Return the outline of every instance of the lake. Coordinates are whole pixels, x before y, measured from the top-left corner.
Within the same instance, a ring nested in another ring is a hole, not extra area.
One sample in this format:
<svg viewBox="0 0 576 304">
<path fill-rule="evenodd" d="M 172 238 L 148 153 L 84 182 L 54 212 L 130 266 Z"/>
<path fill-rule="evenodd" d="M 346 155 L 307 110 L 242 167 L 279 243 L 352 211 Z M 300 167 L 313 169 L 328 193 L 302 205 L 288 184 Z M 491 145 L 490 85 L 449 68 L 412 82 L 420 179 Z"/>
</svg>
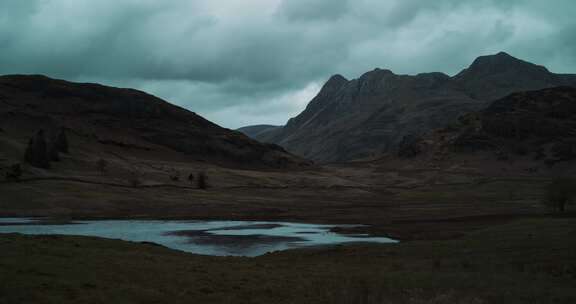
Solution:
<svg viewBox="0 0 576 304">
<path fill-rule="evenodd" d="M 332 245 L 357 242 L 384 243 L 393 243 L 397 241 L 384 237 L 374 237 L 367 235 L 343 235 L 329 231 L 335 227 L 346 227 L 341 225 L 328 225 L 300 223 L 257 221 L 211 221 L 199 220 L 185 221 L 143 220 L 105 220 L 77 221 L 61 224 L 51 224 L 40 219 L 24 218 L 0 218 L 0 233 L 45 234 L 92 236 L 138 242 L 153 242 L 174 249 L 197 254 L 221 256 L 257 256 L 274 251 L 322 245 Z"/>
</svg>

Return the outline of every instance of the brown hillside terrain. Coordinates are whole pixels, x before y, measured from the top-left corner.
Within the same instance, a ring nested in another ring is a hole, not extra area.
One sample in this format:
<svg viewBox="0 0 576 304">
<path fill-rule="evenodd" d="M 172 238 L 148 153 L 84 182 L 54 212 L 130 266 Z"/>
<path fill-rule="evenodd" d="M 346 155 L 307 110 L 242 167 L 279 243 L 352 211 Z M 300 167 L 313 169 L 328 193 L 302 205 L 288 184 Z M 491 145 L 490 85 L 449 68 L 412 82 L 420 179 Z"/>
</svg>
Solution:
<svg viewBox="0 0 576 304">
<path fill-rule="evenodd" d="M 148 152 L 166 159 L 185 159 L 197 161 L 206 161 L 238 166 L 279 168 L 305 166 L 307 162 L 291 155 L 278 146 L 256 142 L 237 132 L 222 128 L 191 112 L 173 105 L 151 95 L 136 90 L 115 88 L 94 84 L 81 84 L 52 79 L 42 76 L 0 76 L 0 126 L 5 148 L 0 153 L 7 153 L 4 158 L 17 159 L 29 137 L 41 128 L 50 134 L 61 128 L 67 129 L 76 142 L 82 142 L 82 147 L 95 153 L 103 153 L 108 148 L 123 147 L 135 154 Z"/>
<path fill-rule="evenodd" d="M 576 87 L 556 87 L 542 90 L 515 93 L 494 102 L 484 110 L 467 114 L 459 118 L 458 122 L 434 132 L 430 135 L 411 142 L 406 142 L 399 152 L 401 156 L 407 156 L 416 155 L 423 152 L 434 159 L 448 158 L 452 155 L 459 154 L 487 153 L 493 154 L 494 158 L 503 161 L 512 162 L 520 158 L 527 158 L 534 162 L 534 170 L 538 170 L 544 165 L 548 167 L 561 166 L 566 166 L 576 158 Z"/>
</svg>

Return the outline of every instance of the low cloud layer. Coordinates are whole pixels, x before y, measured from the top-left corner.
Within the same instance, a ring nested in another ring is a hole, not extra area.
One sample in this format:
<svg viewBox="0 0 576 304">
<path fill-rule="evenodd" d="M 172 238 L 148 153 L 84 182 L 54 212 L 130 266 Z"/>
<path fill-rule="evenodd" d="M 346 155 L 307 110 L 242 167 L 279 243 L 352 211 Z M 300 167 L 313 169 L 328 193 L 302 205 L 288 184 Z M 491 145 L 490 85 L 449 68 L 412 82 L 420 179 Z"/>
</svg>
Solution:
<svg viewBox="0 0 576 304">
<path fill-rule="evenodd" d="M 376 67 L 387 68 L 399 73 L 438 71 L 454 74 L 480 55 L 506 51 L 517 57 L 544 65 L 555 72 L 576 72 L 576 3 L 570 0 L 442 0 L 430 1 L 408 0 L 102 0 L 9 0 L 0 2 L 0 74 L 42 74 L 75 81 L 93 81 L 111 85 L 133 87 L 150 92 L 191 110 L 228 128 L 261 123 L 281 124 L 301 111 L 330 75 L 337 73 L 353 78 Z"/>
</svg>

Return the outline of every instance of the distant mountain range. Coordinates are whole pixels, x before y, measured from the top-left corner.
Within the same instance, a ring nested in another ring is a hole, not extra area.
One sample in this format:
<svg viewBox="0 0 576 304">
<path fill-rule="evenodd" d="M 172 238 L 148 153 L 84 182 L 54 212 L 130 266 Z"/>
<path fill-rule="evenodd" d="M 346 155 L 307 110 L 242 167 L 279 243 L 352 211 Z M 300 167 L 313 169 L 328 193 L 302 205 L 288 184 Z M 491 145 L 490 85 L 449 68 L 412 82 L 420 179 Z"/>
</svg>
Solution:
<svg viewBox="0 0 576 304">
<path fill-rule="evenodd" d="M 39 130 L 44 130 L 47 136 L 64 128 L 71 138 L 71 149 L 79 151 L 75 156 L 86 158 L 110 157 L 109 151 L 114 151 L 120 157 L 151 158 L 171 160 L 178 159 L 187 159 L 233 166 L 283 168 L 305 166 L 310 162 L 286 152 L 282 147 L 272 144 L 264 144 L 250 138 L 241 133 L 220 127 L 192 112 L 176 106 L 156 97 L 137 90 L 116 88 L 95 84 L 76 83 L 39 76 L 11 75 L 0 77 L 0 162 L 16 162 L 22 159 L 29 139 Z"/>
<path fill-rule="evenodd" d="M 244 127 L 237 129 L 237 131 L 239 131 L 250 137 L 255 138 L 257 137 L 264 136 L 265 133 L 278 128 L 282 128 L 280 126 L 270 125 L 262 124 L 264 125 L 256 125 Z"/>
<path fill-rule="evenodd" d="M 397 152 L 401 144 L 412 138 L 417 138 L 435 129 L 444 127 L 465 113 L 478 111 L 485 108 L 494 100 L 515 92 L 541 89 L 558 86 L 576 86 L 576 75 L 551 73 L 544 67 L 518 59 L 504 52 L 477 58 L 469 67 L 452 77 L 442 73 L 424 73 L 416 75 L 398 75 L 389 70 L 376 69 L 364 74 L 358 79 L 348 80 L 340 75 L 334 75 L 325 84 L 317 96 L 312 99 L 304 111 L 281 127 L 263 125 L 246 127 L 239 130 L 260 141 L 278 144 L 285 147 L 288 151 L 319 162 L 336 162 L 365 158 L 387 152 Z"/>
</svg>

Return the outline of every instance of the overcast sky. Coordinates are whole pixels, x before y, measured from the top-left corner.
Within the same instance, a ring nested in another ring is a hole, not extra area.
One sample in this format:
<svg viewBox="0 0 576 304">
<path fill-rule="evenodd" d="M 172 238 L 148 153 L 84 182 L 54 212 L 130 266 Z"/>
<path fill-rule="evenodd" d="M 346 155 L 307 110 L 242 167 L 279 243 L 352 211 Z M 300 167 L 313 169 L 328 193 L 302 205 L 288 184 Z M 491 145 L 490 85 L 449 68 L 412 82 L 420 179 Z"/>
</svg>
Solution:
<svg viewBox="0 0 576 304">
<path fill-rule="evenodd" d="M 86 81 L 141 89 L 191 110 L 225 127 L 231 128 L 260 123 L 284 124 L 287 119 L 298 114 L 330 75 L 338 73 L 352 79 L 377 67 L 390 69 L 397 73 L 412 73 L 438 71 L 453 74 L 469 65 L 476 56 L 504 51 L 522 59 L 544 65 L 554 72 L 576 72 L 576 0 L 268 0 L 0 0 L 0 74 L 44 74 L 73 81 Z"/>
</svg>

